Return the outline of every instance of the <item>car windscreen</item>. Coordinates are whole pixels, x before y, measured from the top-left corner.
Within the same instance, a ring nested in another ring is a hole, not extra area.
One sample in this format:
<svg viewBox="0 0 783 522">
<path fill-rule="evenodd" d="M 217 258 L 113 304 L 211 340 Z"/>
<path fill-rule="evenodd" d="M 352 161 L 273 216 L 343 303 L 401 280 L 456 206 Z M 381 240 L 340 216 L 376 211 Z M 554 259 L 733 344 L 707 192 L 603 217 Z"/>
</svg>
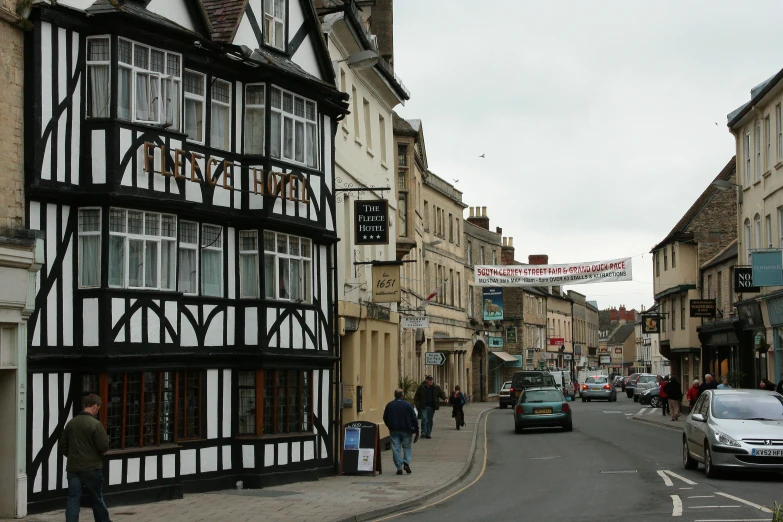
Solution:
<svg viewBox="0 0 783 522">
<path fill-rule="evenodd" d="M 562 394 L 556 390 L 534 390 L 525 393 L 521 401 L 521 402 L 526 403 L 556 402 L 562 402 L 563 400 Z"/>
<path fill-rule="evenodd" d="M 530 373 L 528 374 L 521 374 L 514 377 L 514 387 L 516 387 L 554 386 L 555 384 L 554 378 L 550 374 L 540 373 Z"/>
<path fill-rule="evenodd" d="M 595 384 L 604 384 L 608 382 L 606 377 L 588 377 L 585 382 L 588 384 L 592 383 Z"/>
<path fill-rule="evenodd" d="M 753 420 L 775 420 L 779 421 L 783 420 L 783 398 L 776 395 L 747 396 L 742 394 L 730 395 L 714 395 L 711 406 L 713 417 L 720 419 Z"/>
</svg>

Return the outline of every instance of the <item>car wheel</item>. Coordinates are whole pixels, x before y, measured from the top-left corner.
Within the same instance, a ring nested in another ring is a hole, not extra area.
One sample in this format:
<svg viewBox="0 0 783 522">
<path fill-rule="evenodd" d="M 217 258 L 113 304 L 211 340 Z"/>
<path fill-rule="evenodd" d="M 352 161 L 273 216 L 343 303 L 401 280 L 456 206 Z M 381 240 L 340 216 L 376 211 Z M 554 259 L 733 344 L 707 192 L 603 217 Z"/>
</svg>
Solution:
<svg viewBox="0 0 783 522">
<path fill-rule="evenodd" d="M 705 476 L 708 478 L 718 478 L 718 471 L 713 463 L 708 441 L 705 440 L 704 445 L 704 454 Z"/>
<path fill-rule="evenodd" d="M 633 391 L 626 391 L 626 394 L 628 398 L 633 398 Z"/>
<path fill-rule="evenodd" d="M 650 406 L 654 407 L 652 408 L 657 408 L 660 406 L 660 402 L 659 397 L 655 397 L 655 396 L 651 398 L 650 402 Z"/>
<path fill-rule="evenodd" d="M 635 403 L 636 402 L 639 402 L 639 397 L 638 395 L 634 395 L 633 399 Z"/>
<path fill-rule="evenodd" d="M 612 400 L 612 402 L 616 402 L 617 400 L 617 395 L 615 395 L 617 394 L 613 395 Z"/>
<path fill-rule="evenodd" d="M 515 433 L 517 434 L 521 434 L 523 429 L 522 428 L 519 424 L 515 424 Z"/>
<path fill-rule="evenodd" d="M 698 462 L 691 457 L 688 446 L 687 439 L 683 436 L 683 465 L 685 469 L 692 470 L 698 468 Z"/>
<path fill-rule="evenodd" d="M 569 432 L 573 431 L 573 427 L 572 422 L 569 422 L 563 426 L 564 431 Z"/>
<path fill-rule="evenodd" d="M 591 399 L 589 398 L 586 400 L 589 402 L 591 402 Z"/>
<path fill-rule="evenodd" d="M 584 402 L 586 402 L 587 399 L 585 397 L 581 397 L 581 401 Z"/>
</svg>

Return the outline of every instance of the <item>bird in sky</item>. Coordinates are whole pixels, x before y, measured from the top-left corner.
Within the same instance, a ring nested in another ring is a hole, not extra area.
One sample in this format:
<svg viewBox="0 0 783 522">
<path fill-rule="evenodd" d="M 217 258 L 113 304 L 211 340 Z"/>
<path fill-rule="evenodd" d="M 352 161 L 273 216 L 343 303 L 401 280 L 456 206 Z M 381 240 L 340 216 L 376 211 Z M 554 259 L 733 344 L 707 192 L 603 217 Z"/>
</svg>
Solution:
<svg viewBox="0 0 783 522">
<path fill-rule="evenodd" d="M 482 158 L 485 158 L 485 154 L 483 154 L 478 157 Z"/>
<path fill-rule="evenodd" d="M 458 183 L 459 181 L 459 179 L 453 179 L 455 183 Z"/>
</svg>

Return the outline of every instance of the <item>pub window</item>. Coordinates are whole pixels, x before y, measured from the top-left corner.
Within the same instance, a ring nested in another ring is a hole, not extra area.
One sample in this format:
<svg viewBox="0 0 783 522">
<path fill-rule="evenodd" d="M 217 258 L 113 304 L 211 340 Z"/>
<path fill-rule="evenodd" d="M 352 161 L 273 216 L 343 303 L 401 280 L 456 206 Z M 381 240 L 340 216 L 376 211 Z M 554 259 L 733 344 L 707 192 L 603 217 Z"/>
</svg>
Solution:
<svg viewBox="0 0 783 522">
<path fill-rule="evenodd" d="M 185 294 L 198 294 L 198 289 L 197 283 L 198 269 L 198 224 L 194 222 L 184 221 L 180 221 L 179 228 L 179 254 L 178 287 L 179 291 Z"/>
<path fill-rule="evenodd" d="M 683 296 L 681 296 L 680 301 L 680 328 L 684 330 L 685 329 L 686 317 L 685 312 L 686 302 L 686 298 Z"/>
<path fill-rule="evenodd" d="M 199 143 L 204 143 L 203 127 L 205 106 L 205 75 L 191 71 L 185 71 L 184 78 L 185 103 L 184 122 L 185 127 L 184 130 L 190 140 Z"/>
<path fill-rule="evenodd" d="M 240 236 L 239 240 L 240 244 L 239 256 L 240 262 L 240 298 L 257 298 L 260 296 L 259 287 L 259 276 L 258 278 L 259 266 L 258 237 L 257 231 L 240 231 Z"/>
<path fill-rule="evenodd" d="M 87 117 L 98 118 L 106 118 L 110 116 L 109 110 L 110 88 L 110 41 L 108 37 L 96 37 L 87 39 Z"/>
<path fill-rule="evenodd" d="M 230 151 L 231 126 L 230 121 L 231 85 L 229 82 L 218 79 L 212 81 L 211 90 L 211 112 L 210 135 L 210 143 L 212 147 Z"/>
<path fill-rule="evenodd" d="M 385 165 L 387 160 L 386 139 L 386 125 L 384 117 L 381 115 L 379 115 L 379 145 L 380 149 L 381 161 Z"/>
<path fill-rule="evenodd" d="M 308 433 L 312 431 L 312 384 L 310 371 L 265 369 L 263 370 L 238 372 L 238 435 L 268 435 L 298 433 Z"/>
<path fill-rule="evenodd" d="M 408 218 L 407 192 L 401 192 L 398 196 L 397 218 L 398 235 L 401 237 L 408 237 L 408 223 L 407 216 Z"/>
<path fill-rule="evenodd" d="M 262 83 L 261 85 L 247 85 L 245 92 L 245 111 L 244 134 L 244 154 L 259 155 L 263 154 L 264 148 L 265 108 L 265 87 Z"/>
<path fill-rule="evenodd" d="M 278 159 L 282 158 L 314 168 L 318 166 L 318 136 L 316 115 L 317 109 L 315 102 L 300 97 L 276 87 L 271 87 L 271 156 Z"/>
<path fill-rule="evenodd" d="M 198 370 L 176 371 L 154 371 L 104 374 L 99 377 L 100 394 L 104 406 L 99 414 L 99 418 L 108 432 L 110 449 L 124 449 L 154 446 L 201 438 L 203 372 Z M 83 389 L 94 387 L 93 376 L 83 376 Z"/>
<path fill-rule="evenodd" d="M 268 299 L 287 300 L 307 303 L 311 303 L 311 264 L 312 260 L 311 243 L 310 239 L 268 231 L 264 231 L 264 274 L 265 296 Z"/>
<path fill-rule="evenodd" d="M 92 288 L 100 286 L 101 234 L 101 210 L 96 208 L 81 208 L 79 212 L 78 242 L 79 254 L 79 270 L 78 275 L 80 288 Z"/>
<path fill-rule="evenodd" d="M 677 265 L 676 264 L 675 244 L 672 244 L 671 247 L 671 265 L 673 268 Z"/>
<path fill-rule="evenodd" d="M 223 293 L 223 271 L 222 267 L 223 259 L 223 252 L 222 229 L 220 226 L 210 225 L 202 225 L 201 244 L 201 266 L 202 288 L 202 295 L 207 296 L 222 297 Z"/>
<path fill-rule="evenodd" d="M 286 19 L 285 6 L 286 8 L 285 0 L 264 0 L 264 43 L 281 50 L 285 50 L 285 25 Z"/>
<path fill-rule="evenodd" d="M 175 290 L 176 256 L 176 217 L 172 215 L 112 208 L 109 217 L 109 286 L 119 288 L 138 288 Z"/>
</svg>

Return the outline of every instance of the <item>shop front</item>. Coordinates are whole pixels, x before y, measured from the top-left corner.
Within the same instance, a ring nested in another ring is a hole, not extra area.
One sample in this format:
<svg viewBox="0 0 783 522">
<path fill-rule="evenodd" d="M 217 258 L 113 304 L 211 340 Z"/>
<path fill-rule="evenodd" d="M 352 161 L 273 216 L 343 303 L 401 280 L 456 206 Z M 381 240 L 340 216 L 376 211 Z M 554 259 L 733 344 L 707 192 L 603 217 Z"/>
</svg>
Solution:
<svg viewBox="0 0 783 522">
<path fill-rule="evenodd" d="M 738 369 L 740 377 L 740 387 L 756 388 L 760 379 L 767 378 L 768 372 L 767 358 L 769 347 L 760 302 L 754 299 L 735 303 L 739 313 L 740 334 L 739 339 L 739 360 Z"/>
<path fill-rule="evenodd" d="M 741 336 L 740 320 L 732 318 L 697 327 L 697 331 L 702 345 L 702 360 L 704 372 L 714 373 L 718 379 L 726 375 L 733 385 L 742 383 L 740 367 L 740 359 L 739 340 Z"/>
<path fill-rule="evenodd" d="M 769 379 L 776 383 L 783 379 L 783 294 L 766 301 L 767 310 L 770 324 L 772 328 L 773 338 L 770 348 L 775 351 L 769 355 L 770 359 L 768 362 L 773 372 Z"/>
</svg>

